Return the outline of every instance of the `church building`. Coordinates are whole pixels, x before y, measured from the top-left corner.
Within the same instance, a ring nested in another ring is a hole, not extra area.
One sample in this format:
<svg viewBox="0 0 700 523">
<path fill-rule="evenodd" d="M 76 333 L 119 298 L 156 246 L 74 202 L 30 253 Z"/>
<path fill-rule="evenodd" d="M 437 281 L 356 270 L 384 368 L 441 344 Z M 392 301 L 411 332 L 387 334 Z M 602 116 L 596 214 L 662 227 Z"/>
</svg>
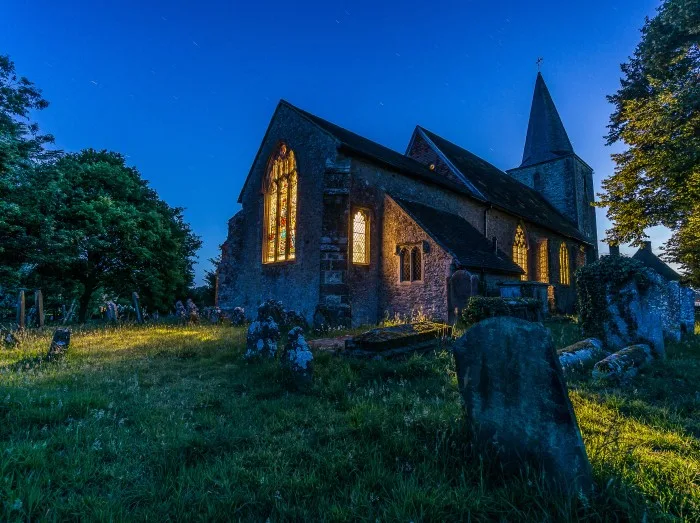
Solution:
<svg viewBox="0 0 700 523">
<path fill-rule="evenodd" d="M 419 125 L 415 128 L 404 155 L 280 100 L 237 200 L 243 208 L 230 219 L 218 269 L 217 304 L 224 310 L 242 306 L 251 317 L 261 302 L 270 297 L 303 314 L 311 324 L 328 326 L 374 324 L 386 316 L 422 314 L 443 321 L 453 321 L 470 295 L 498 295 L 501 282 L 534 281 L 547 283 L 550 308 L 563 313 L 573 312 L 576 293 L 573 275 L 576 268 L 597 258 L 597 239 L 592 170 L 574 151 L 543 78 L 538 72 L 521 165 L 504 172 L 459 145 Z"/>
</svg>

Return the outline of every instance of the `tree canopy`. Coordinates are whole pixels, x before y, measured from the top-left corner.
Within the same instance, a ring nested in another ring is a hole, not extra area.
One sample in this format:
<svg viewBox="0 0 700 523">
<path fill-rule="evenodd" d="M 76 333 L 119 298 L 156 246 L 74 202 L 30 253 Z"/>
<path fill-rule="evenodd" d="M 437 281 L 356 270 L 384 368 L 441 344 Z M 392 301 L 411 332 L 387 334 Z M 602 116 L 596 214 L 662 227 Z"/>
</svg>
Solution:
<svg viewBox="0 0 700 523">
<path fill-rule="evenodd" d="M 0 286 L 10 287 L 24 285 L 78 299 L 80 321 L 88 317 L 91 301 L 100 292 L 111 297 L 130 296 L 133 290 L 139 293 L 142 304 L 153 310 L 169 310 L 176 299 L 186 296 L 193 279 L 193 260 L 201 242 L 184 220 L 183 209 L 171 207 L 163 201 L 141 176 L 137 169 L 126 165 L 124 157 L 120 153 L 89 149 L 69 154 L 45 148 L 54 140 L 51 136 L 40 134 L 38 126 L 30 120 L 31 111 L 45 109 L 48 105 L 32 82 L 16 74 L 14 65 L 7 56 L 0 56 Z"/>
<path fill-rule="evenodd" d="M 603 181 L 604 193 L 600 195 L 599 205 L 608 207 L 608 216 L 614 225 L 607 231 L 607 240 L 616 243 L 630 242 L 640 246 L 648 226 L 665 225 L 674 233 L 666 246 L 666 258 L 681 264 L 687 272 L 691 282 L 700 286 L 700 0 L 665 0 L 654 19 L 647 19 L 642 31 L 642 38 L 633 55 L 622 67 L 621 88 L 608 99 L 615 107 L 609 123 L 608 144 L 622 142 L 628 146 L 624 152 L 612 155 L 616 167 L 614 173 Z"/>
</svg>

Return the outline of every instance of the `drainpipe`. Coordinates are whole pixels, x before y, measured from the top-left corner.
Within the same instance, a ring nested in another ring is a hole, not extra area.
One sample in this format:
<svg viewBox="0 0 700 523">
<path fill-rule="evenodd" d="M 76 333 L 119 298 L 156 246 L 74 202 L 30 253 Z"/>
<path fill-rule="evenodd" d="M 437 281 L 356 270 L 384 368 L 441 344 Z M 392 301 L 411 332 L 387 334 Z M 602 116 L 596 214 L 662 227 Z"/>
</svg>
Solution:
<svg viewBox="0 0 700 523">
<path fill-rule="evenodd" d="M 488 238 L 488 213 L 493 207 L 494 206 L 490 205 L 484 209 L 483 227 L 483 231 L 484 237 Z"/>
</svg>

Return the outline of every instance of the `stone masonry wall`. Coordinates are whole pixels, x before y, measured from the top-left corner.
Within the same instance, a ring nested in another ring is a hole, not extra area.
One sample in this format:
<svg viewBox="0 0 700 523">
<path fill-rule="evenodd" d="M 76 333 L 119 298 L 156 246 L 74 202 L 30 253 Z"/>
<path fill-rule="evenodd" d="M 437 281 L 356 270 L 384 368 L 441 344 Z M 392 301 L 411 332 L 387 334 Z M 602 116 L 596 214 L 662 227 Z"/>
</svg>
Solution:
<svg viewBox="0 0 700 523">
<path fill-rule="evenodd" d="M 444 321 L 448 321 L 448 279 L 452 272 L 452 257 L 436 243 L 390 198 L 385 199 L 382 251 L 382 263 L 381 308 L 391 317 L 397 314 L 403 317 L 410 317 L 418 311 L 430 317 Z M 399 282 L 400 257 L 397 252 L 397 247 L 402 245 L 419 246 L 422 250 L 422 280 L 413 282 Z"/>
<path fill-rule="evenodd" d="M 269 298 L 281 300 L 285 306 L 300 311 L 310 323 L 319 300 L 320 278 L 320 250 L 323 213 L 320 209 L 324 196 L 323 188 L 327 161 L 334 162 L 337 154 L 337 145 L 333 139 L 287 106 L 280 105 L 271 122 L 241 196 L 242 208 L 225 244 L 229 250 L 222 253 L 221 278 L 219 284 L 219 303 L 222 308 L 244 307 L 248 316 L 254 317 L 258 303 Z M 268 159 L 280 142 L 284 141 L 295 152 L 298 172 L 297 236 L 296 259 L 288 263 L 262 264 L 264 201 L 262 187 Z"/>
</svg>

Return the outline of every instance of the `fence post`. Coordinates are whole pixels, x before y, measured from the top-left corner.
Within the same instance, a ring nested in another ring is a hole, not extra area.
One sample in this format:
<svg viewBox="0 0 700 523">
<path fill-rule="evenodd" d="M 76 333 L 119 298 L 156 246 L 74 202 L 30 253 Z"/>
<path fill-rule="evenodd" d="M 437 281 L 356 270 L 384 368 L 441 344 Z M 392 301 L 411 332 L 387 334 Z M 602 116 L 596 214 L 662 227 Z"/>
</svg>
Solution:
<svg viewBox="0 0 700 523">
<path fill-rule="evenodd" d="M 133 302 L 136 314 L 137 321 L 138 323 L 142 323 L 143 321 L 139 303 L 139 298 L 138 293 L 134 291 L 132 295 Z"/>
<path fill-rule="evenodd" d="M 18 295 L 17 310 L 17 322 L 19 330 L 24 330 L 25 326 L 25 295 L 24 290 L 21 290 Z"/>
<path fill-rule="evenodd" d="M 43 295 L 41 290 L 36 290 L 34 295 L 35 309 L 37 313 L 37 327 L 44 327 L 44 316 L 43 299 Z"/>
</svg>

